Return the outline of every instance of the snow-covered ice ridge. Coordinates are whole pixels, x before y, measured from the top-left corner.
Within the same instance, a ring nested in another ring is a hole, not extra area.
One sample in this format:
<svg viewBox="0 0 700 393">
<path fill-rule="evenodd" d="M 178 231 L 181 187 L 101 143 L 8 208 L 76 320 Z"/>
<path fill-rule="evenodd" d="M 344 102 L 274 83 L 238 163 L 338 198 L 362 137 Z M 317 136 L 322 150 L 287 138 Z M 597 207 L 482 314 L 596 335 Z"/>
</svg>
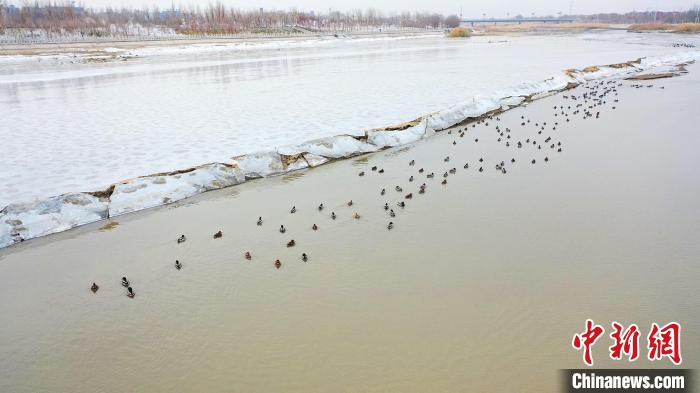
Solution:
<svg viewBox="0 0 700 393">
<path fill-rule="evenodd" d="M 75 227 L 124 214 L 171 203 L 208 191 L 233 186 L 255 178 L 266 177 L 318 166 L 336 160 L 407 144 L 426 138 L 460 123 L 505 111 L 531 101 L 564 91 L 586 81 L 607 78 L 623 78 L 644 72 L 673 70 L 700 57 L 699 52 L 687 52 L 676 55 L 643 58 L 623 63 L 566 70 L 561 74 L 542 81 L 523 83 L 505 91 L 496 92 L 491 97 L 475 97 L 442 110 L 396 126 L 368 130 L 356 135 L 340 135 L 308 141 L 298 145 L 283 147 L 274 150 L 233 157 L 226 163 L 211 163 L 172 172 L 154 174 L 118 182 L 101 191 L 69 193 L 33 202 L 11 204 L 0 210 L 0 248 L 30 239 L 64 231 Z"/>
</svg>

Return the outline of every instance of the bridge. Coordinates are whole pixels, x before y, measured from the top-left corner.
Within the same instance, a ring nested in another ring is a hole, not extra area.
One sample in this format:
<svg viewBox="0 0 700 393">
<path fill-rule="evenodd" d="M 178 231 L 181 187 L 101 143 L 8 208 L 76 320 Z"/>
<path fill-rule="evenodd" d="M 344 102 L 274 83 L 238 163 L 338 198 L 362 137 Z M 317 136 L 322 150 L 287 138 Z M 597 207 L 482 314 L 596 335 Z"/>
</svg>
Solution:
<svg viewBox="0 0 700 393">
<path fill-rule="evenodd" d="M 464 19 L 460 21 L 462 25 L 466 24 L 470 24 L 472 27 L 476 24 L 511 24 L 534 23 L 571 23 L 575 20 L 571 18 L 517 18 L 503 19 L 491 18 L 489 19 Z"/>
</svg>

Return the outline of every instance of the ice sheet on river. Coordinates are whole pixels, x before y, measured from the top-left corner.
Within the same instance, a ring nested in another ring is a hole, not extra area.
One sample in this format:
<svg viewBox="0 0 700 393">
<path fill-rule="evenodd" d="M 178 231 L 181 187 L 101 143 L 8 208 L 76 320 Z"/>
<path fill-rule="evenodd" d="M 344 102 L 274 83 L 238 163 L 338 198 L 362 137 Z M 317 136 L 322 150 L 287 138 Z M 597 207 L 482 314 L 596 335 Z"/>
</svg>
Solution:
<svg viewBox="0 0 700 393">
<path fill-rule="evenodd" d="M 245 178 L 242 171 L 237 166 L 218 163 L 213 163 L 190 169 L 171 173 L 154 175 L 142 177 L 123 182 L 115 185 L 110 197 L 109 210 L 110 217 L 174 202 L 203 192 L 231 186 L 244 182 Z"/>
<path fill-rule="evenodd" d="M 108 218 L 108 202 L 96 196 L 85 193 L 70 193 L 42 200 L 26 203 L 10 204 L 0 211 L 0 248 L 13 243 L 67 230 L 77 226 L 86 224 Z"/>
</svg>

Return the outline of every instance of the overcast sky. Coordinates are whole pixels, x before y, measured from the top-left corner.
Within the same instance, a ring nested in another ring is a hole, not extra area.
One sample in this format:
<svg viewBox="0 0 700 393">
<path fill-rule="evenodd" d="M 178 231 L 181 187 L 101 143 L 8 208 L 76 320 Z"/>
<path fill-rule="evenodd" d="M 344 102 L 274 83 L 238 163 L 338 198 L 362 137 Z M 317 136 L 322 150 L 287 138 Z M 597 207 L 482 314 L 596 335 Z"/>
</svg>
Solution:
<svg viewBox="0 0 700 393">
<path fill-rule="evenodd" d="M 601 12 L 625 12 L 635 10 L 687 10 L 696 5 L 700 6 L 700 0 L 432 0 L 428 1 L 422 0 L 219 0 L 223 3 L 243 9 L 255 9 L 259 8 L 284 10 L 294 7 L 300 10 L 314 10 L 318 12 L 327 12 L 329 8 L 345 11 L 350 9 L 374 7 L 383 11 L 428 11 L 446 14 L 458 14 L 462 5 L 464 17 L 480 17 L 484 13 L 489 17 L 505 17 L 507 12 L 512 16 L 517 14 L 528 15 L 532 13 L 539 15 L 554 14 L 558 12 L 567 13 L 571 10 L 575 14 L 587 14 Z M 156 6 L 169 8 L 173 0 L 78 0 L 77 3 L 99 8 L 110 5 L 114 7 L 124 6 L 141 8 Z M 217 0 L 174 0 L 174 5 L 204 5 Z M 13 3 L 22 3 L 18 0 L 9 0 Z"/>
</svg>

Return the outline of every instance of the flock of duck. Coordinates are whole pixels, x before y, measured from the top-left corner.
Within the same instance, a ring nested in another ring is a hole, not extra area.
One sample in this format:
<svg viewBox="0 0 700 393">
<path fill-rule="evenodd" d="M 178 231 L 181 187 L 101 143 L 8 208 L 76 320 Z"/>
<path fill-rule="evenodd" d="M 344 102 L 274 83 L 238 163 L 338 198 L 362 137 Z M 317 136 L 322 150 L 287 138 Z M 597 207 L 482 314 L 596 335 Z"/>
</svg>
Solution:
<svg viewBox="0 0 700 393">
<path fill-rule="evenodd" d="M 486 115 L 477 120 L 448 130 L 449 144 L 454 146 L 467 135 L 470 130 L 478 127 L 493 130 L 495 141 L 506 149 L 524 150 L 533 155 L 529 162 L 534 166 L 540 158 L 545 163 L 550 161 L 550 156 L 564 151 L 562 143 L 557 137 L 557 130 L 574 119 L 600 119 L 601 109 L 606 106 L 614 110 L 618 102 L 618 89 L 624 84 L 614 80 L 587 82 L 562 95 L 564 105 L 554 105 L 552 115 L 547 121 L 536 120 L 522 115 L 513 129 L 504 125 L 497 114 Z M 391 206 L 387 200 L 387 186 L 380 188 L 378 194 L 382 200 L 378 203 L 388 217 L 385 229 L 392 230 L 395 226 L 394 219 L 399 211 L 407 207 L 407 203 L 414 198 L 414 194 L 426 194 L 428 187 L 428 183 L 434 180 L 437 174 L 426 166 L 419 166 L 414 158 L 406 164 L 415 172 L 407 178 L 407 184 L 393 185 L 393 190 L 403 196 Z M 509 169 L 517 164 L 515 156 L 511 154 L 507 158 L 496 160 L 492 168 L 499 174 L 507 174 Z M 459 163 L 465 173 L 473 167 L 478 174 L 490 169 L 483 156 L 472 162 Z M 440 184 L 444 186 L 448 185 L 448 178 L 457 174 L 458 170 L 456 166 L 442 172 Z M 135 293 L 127 277 L 122 277 L 121 285 L 125 287 L 127 296 L 133 298 Z M 368 172 L 380 174 L 385 173 L 385 169 L 373 165 Z M 453 163 L 455 158 L 448 155 L 441 158 L 442 163 Z M 306 262 L 311 258 L 305 251 L 300 254 L 301 261 Z M 175 240 L 178 245 L 188 240 L 184 234 Z M 278 270 L 282 265 L 280 259 L 275 259 L 273 266 Z M 224 237 L 221 230 L 213 234 L 214 240 Z M 288 249 L 298 244 L 292 239 L 285 244 Z M 263 216 L 259 216 L 256 222 L 257 226 L 264 226 Z M 184 267 L 177 259 L 174 263 L 175 269 L 180 270 Z M 245 251 L 244 256 L 245 260 L 252 260 L 251 251 Z M 331 211 L 328 217 L 332 221 L 338 217 L 335 211 Z M 324 203 L 320 203 L 316 208 L 320 213 L 325 211 Z M 284 234 L 288 231 L 284 224 L 280 224 L 279 232 Z M 357 174 L 366 179 L 371 178 L 364 170 Z M 314 222 L 309 228 L 314 231 L 319 231 L 319 226 Z M 97 293 L 99 286 L 94 282 L 90 290 Z M 354 205 L 353 199 L 344 203 L 351 209 Z M 296 214 L 297 206 L 292 206 L 288 214 Z M 362 217 L 356 212 L 351 216 L 358 220 Z M 631 84 L 630 87 L 637 88 L 642 85 Z M 472 143 L 478 143 L 480 139 L 474 138 Z"/>
</svg>

